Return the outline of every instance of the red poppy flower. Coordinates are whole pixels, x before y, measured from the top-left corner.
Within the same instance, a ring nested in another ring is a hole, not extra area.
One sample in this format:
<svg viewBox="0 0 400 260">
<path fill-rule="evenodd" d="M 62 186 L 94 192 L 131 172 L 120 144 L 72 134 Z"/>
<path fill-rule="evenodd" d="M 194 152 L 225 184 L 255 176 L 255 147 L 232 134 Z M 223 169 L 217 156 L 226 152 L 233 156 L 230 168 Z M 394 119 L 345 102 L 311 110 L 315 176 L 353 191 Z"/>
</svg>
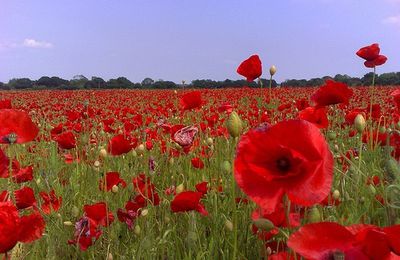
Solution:
<svg viewBox="0 0 400 260">
<path fill-rule="evenodd" d="M 209 215 L 204 206 L 200 202 L 201 197 L 202 198 L 203 194 L 200 192 L 188 191 L 184 191 L 186 192 L 182 192 L 175 196 L 175 197 L 171 203 L 171 210 L 174 212 L 184 212 L 194 210 L 205 216 Z"/>
<path fill-rule="evenodd" d="M 198 157 L 194 157 L 196 158 L 192 158 L 191 161 L 193 167 L 197 169 L 203 169 L 204 167 L 204 162 Z"/>
<path fill-rule="evenodd" d="M 400 89 L 395 89 L 397 90 L 392 91 L 390 95 L 392 96 L 394 101 L 396 105 L 398 110 L 400 110 Z"/>
<path fill-rule="evenodd" d="M 364 47 L 359 50 L 358 50 L 356 54 L 360 57 L 366 60 L 364 63 L 365 67 L 372 68 L 376 66 L 382 65 L 387 61 L 387 57 L 379 54 L 380 52 L 379 44 L 376 43 L 369 46 Z"/>
<path fill-rule="evenodd" d="M 23 209 L 31 207 L 36 206 L 36 200 L 35 198 L 33 189 L 29 187 L 25 187 L 18 190 L 14 191 L 14 194 L 17 208 L 19 209 Z"/>
<path fill-rule="evenodd" d="M 143 206 L 147 204 L 147 200 L 151 201 L 155 206 L 160 204 L 160 199 L 158 194 L 155 190 L 155 186 L 151 183 L 150 178 L 147 177 L 143 174 L 138 175 L 140 176 L 135 177 L 132 181 L 134 189 L 138 194 L 139 192 L 138 198 L 135 199 L 143 198 L 144 202 Z"/>
<path fill-rule="evenodd" d="M 203 195 L 207 194 L 208 190 L 207 186 L 208 184 L 208 182 L 202 182 L 197 184 L 196 183 L 195 187 L 197 191 L 202 193 Z"/>
<path fill-rule="evenodd" d="M 235 161 L 235 178 L 240 188 L 267 213 L 273 212 L 284 194 L 288 195 L 289 199 L 296 204 L 310 206 L 323 200 L 329 193 L 331 187 L 333 172 L 333 157 L 325 140 L 319 129 L 309 122 L 301 120 L 288 120 L 274 125 L 251 130 L 242 137 L 238 145 Z"/>
<path fill-rule="evenodd" d="M 180 101 L 181 107 L 182 105 L 183 110 L 188 110 L 201 107 L 203 102 L 202 100 L 201 93 L 200 91 L 193 91 L 191 92 L 186 93 L 181 97 Z"/>
<path fill-rule="evenodd" d="M 52 210 L 53 211 L 56 212 L 59 210 L 62 203 L 62 197 L 57 197 L 54 190 L 51 190 L 50 193 L 42 192 L 39 193 L 40 197 L 42 198 L 43 202 L 41 206 L 42 209 L 45 214 L 50 214 Z"/>
<path fill-rule="evenodd" d="M 315 102 L 316 106 L 325 106 L 337 104 L 341 103 L 348 104 L 349 100 L 353 94 L 353 90 L 348 87 L 345 83 L 337 82 L 331 80 L 327 80 L 324 85 L 320 87 L 317 91 L 315 91 L 311 97 L 311 100 Z"/>
<path fill-rule="evenodd" d="M 24 143 L 32 141 L 37 135 L 39 131 L 37 127 L 26 112 L 12 109 L 0 109 L 0 126 L 1 124 L 0 133 L 0 143 L 4 143 L 6 144 L 13 143 Z"/>
<path fill-rule="evenodd" d="M 31 181 L 33 178 L 33 168 L 32 166 L 28 166 L 24 168 L 19 168 L 18 171 L 13 172 L 13 176 L 12 178 L 13 182 L 17 183 L 21 183 Z"/>
<path fill-rule="evenodd" d="M 131 141 L 124 137 L 124 135 L 116 135 L 109 141 L 108 148 L 108 152 L 115 156 L 116 156 L 130 152 L 132 149 Z"/>
<path fill-rule="evenodd" d="M 12 107 L 11 101 L 10 99 L 6 99 L 4 100 L 0 100 L 0 109 L 11 109 Z"/>
<path fill-rule="evenodd" d="M 298 118 L 301 119 L 308 121 L 308 122 L 312 123 L 319 128 L 323 129 L 328 127 L 329 125 L 329 121 L 326 114 L 326 109 L 323 107 L 318 108 L 314 107 L 308 107 L 303 110 L 299 112 L 299 114 Z"/>
<path fill-rule="evenodd" d="M 114 217 L 112 213 L 112 212 L 107 209 L 106 203 L 102 202 L 101 202 L 91 205 L 84 205 L 84 211 L 89 221 L 89 226 L 91 234 L 95 234 L 98 227 L 102 226 L 104 227 L 108 226 L 114 221 Z"/>
<path fill-rule="evenodd" d="M 69 131 L 60 134 L 54 137 L 54 139 L 58 144 L 59 148 L 64 149 L 72 149 L 76 147 L 76 139 L 74 135 L 71 131 Z"/>
<path fill-rule="evenodd" d="M 188 147 L 192 146 L 194 139 L 194 138 L 198 132 L 198 128 L 193 126 L 189 126 L 182 128 L 175 132 L 173 136 L 173 140 L 177 143 L 182 147 Z"/>
<path fill-rule="evenodd" d="M 324 222 L 321 223 L 309 224 L 302 227 L 296 232 L 291 235 L 287 243 L 287 245 L 297 253 L 308 259 L 333 259 L 335 255 L 341 255 L 345 257 L 345 259 L 356 259 L 365 260 L 370 259 L 359 249 L 352 244 L 355 242 L 355 236 L 348 230 L 344 227 L 336 223 Z"/>
<path fill-rule="evenodd" d="M 144 205 L 141 204 L 136 201 L 128 201 L 125 206 L 125 210 L 121 209 L 121 208 L 117 210 L 117 216 L 119 221 L 122 222 L 126 223 L 128 227 L 128 229 L 132 229 L 133 227 L 134 222 L 139 215 L 140 214 L 140 210 Z"/>
<path fill-rule="evenodd" d="M 21 217 L 19 216 L 17 208 L 10 202 L 0 202 L 0 253 L 6 253 L 14 247 L 18 241 L 21 242 L 31 242 L 38 239 L 42 236 L 45 226 L 44 218 L 38 213 L 34 213 L 30 215 Z"/>
<path fill-rule="evenodd" d="M 9 175 L 9 160 L 8 158 L 0 148 L 0 178 L 7 178 Z"/>
<path fill-rule="evenodd" d="M 258 55 L 253 55 L 241 63 L 237 69 L 237 73 L 245 77 L 246 77 L 247 81 L 252 81 L 257 78 L 261 76 L 262 72 L 262 66 L 261 61 Z"/>
<path fill-rule="evenodd" d="M 110 191 L 114 185 L 118 186 L 120 183 L 123 188 L 127 187 L 126 186 L 126 182 L 122 179 L 121 180 L 120 176 L 118 172 L 107 172 L 105 178 L 106 184 L 104 187 L 104 179 L 101 179 L 100 182 L 100 190 L 103 190 Z"/>
</svg>

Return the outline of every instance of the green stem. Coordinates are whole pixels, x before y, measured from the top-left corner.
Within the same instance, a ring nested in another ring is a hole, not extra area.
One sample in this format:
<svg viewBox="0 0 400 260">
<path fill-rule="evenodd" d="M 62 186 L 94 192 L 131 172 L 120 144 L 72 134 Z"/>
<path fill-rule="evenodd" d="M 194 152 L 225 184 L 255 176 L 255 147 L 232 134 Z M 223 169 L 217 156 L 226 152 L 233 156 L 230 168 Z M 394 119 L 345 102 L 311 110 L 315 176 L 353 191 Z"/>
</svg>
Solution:
<svg viewBox="0 0 400 260">
<path fill-rule="evenodd" d="M 269 85 L 269 103 L 271 103 L 272 93 L 272 75 L 270 76 Z"/>
</svg>

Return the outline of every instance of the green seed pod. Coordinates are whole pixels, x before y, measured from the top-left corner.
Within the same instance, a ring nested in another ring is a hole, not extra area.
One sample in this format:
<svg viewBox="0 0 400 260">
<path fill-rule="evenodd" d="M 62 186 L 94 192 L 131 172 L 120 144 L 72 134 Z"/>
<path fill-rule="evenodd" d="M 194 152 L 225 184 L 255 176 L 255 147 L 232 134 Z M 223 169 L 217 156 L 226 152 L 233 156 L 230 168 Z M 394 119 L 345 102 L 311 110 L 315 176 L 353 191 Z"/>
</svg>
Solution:
<svg viewBox="0 0 400 260">
<path fill-rule="evenodd" d="M 141 229 L 139 225 L 136 225 L 134 228 L 134 234 L 136 235 L 140 235 L 141 231 Z"/>
<path fill-rule="evenodd" d="M 370 192 L 374 195 L 376 194 L 376 190 L 374 186 L 371 184 L 370 183 L 369 188 Z"/>
<path fill-rule="evenodd" d="M 227 129 L 230 135 L 234 138 L 239 137 L 242 131 L 243 126 L 242 121 L 237 113 L 233 111 L 230 115 L 227 121 Z"/>
<path fill-rule="evenodd" d="M 395 159 L 391 158 L 390 158 L 385 161 L 385 169 L 388 175 L 387 177 L 392 180 L 394 180 L 400 175 L 400 171 L 398 162 Z"/>
<path fill-rule="evenodd" d="M 265 231 L 269 231 L 273 229 L 275 227 L 273 223 L 269 220 L 264 218 L 259 218 L 255 220 L 253 220 L 253 224 L 258 228 Z"/>
<path fill-rule="evenodd" d="M 359 133 L 362 133 L 364 131 L 366 124 L 365 117 L 364 119 L 363 115 L 359 114 L 355 117 L 354 121 L 354 125 L 356 129 Z"/>
<path fill-rule="evenodd" d="M 320 222 L 321 220 L 321 215 L 319 209 L 316 207 L 314 207 L 310 209 L 308 213 L 308 219 L 309 223 L 313 223 Z"/>
<path fill-rule="evenodd" d="M 230 220 L 226 220 L 225 223 L 225 227 L 228 231 L 232 231 L 233 229 L 233 224 Z"/>
<path fill-rule="evenodd" d="M 222 168 L 223 172 L 228 173 L 230 173 L 232 169 L 231 166 L 230 162 L 228 161 L 223 161 L 222 166 Z"/>
<path fill-rule="evenodd" d="M 75 206 L 73 206 L 72 211 L 73 218 L 74 217 L 78 217 L 79 215 L 79 209 Z"/>
<path fill-rule="evenodd" d="M 329 131 L 327 135 L 328 140 L 332 141 L 336 139 L 336 133 L 332 131 Z"/>
</svg>

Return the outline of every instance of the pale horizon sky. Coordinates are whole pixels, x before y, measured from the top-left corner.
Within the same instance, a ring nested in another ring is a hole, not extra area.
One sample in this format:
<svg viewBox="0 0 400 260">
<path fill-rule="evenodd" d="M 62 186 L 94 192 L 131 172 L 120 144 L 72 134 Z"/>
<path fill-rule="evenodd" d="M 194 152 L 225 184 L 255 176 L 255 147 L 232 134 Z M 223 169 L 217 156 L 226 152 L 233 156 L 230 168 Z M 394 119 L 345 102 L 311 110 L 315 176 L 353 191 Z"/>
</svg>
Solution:
<svg viewBox="0 0 400 260">
<path fill-rule="evenodd" d="M 123 76 L 134 82 L 140 82 L 146 77 L 173 81 L 178 83 L 185 79 L 187 83 L 195 79 L 242 79 L 235 71 L 241 61 L 253 54 L 258 54 L 263 62 L 263 77 L 268 77 L 268 68 L 274 64 L 278 69 L 275 78 L 278 82 L 288 79 L 308 79 L 327 75 L 346 74 L 359 77 L 371 71 L 363 66 L 363 60 L 354 54 L 359 48 L 374 43 L 380 43 L 381 54 L 388 56 L 388 63 L 377 68 L 377 73 L 400 71 L 400 0 L 284 0 L 280 1 L 246 0 L 204 0 L 200 1 L 178 0 L 86 0 L 82 1 L 50 0 L 0 0 L 0 82 L 7 82 L 12 78 L 26 77 L 36 80 L 43 76 L 57 76 L 67 79 L 79 74 L 89 77 L 98 76 L 107 79 Z"/>
</svg>

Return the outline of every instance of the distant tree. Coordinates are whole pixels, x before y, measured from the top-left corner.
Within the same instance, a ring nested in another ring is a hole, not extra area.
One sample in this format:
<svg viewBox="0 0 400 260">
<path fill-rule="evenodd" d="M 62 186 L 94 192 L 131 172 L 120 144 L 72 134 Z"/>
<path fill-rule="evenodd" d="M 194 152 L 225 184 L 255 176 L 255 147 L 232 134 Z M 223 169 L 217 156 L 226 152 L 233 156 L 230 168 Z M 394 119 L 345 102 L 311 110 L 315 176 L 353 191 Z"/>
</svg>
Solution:
<svg viewBox="0 0 400 260">
<path fill-rule="evenodd" d="M 116 79 L 110 79 L 106 84 L 107 88 L 114 89 L 129 88 L 133 88 L 134 86 L 134 85 L 131 81 L 124 77 L 120 77 Z"/>
<path fill-rule="evenodd" d="M 69 85 L 69 81 L 58 77 L 50 77 L 44 76 L 37 80 L 35 84 L 38 87 L 43 86 L 47 88 L 62 88 L 68 85 Z"/>
<path fill-rule="evenodd" d="M 308 79 L 307 85 L 310 86 L 320 86 L 324 84 L 324 80 L 320 78 L 313 78 L 309 80 Z"/>
<path fill-rule="evenodd" d="M 33 86 L 34 82 L 28 78 L 13 78 L 15 79 L 11 79 L 8 83 L 9 87 L 13 89 L 24 89 L 31 88 Z"/>
<path fill-rule="evenodd" d="M 82 89 L 86 86 L 85 85 L 89 80 L 85 76 L 81 75 L 75 75 L 71 81 L 70 79 L 70 84 L 71 88 L 76 89 Z"/>
<path fill-rule="evenodd" d="M 361 78 L 362 84 L 362 85 L 367 86 L 372 85 L 373 73 L 374 72 L 370 72 L 366 74 Z"/>
<path fill-rule="evenodd" d="M 377 79 L 377 84 L 380 85 L 398 85 L 400 82 L 400 77 L 399 73 L 392 72 L 390 73 L 386 73 L 380 74 L 378 78 Z"/>
<path fill-rule="evenodd" d="M 158 81 L 153 83 L 152 88 L 159 89 L 172 89 L 177 87 L 177 86 L 174 82 L 170 81 Z"/>
<path fill-rule="evenodd" d="M 90 79 L 92 80 L 87 81 L 84 86 L 85 89 L 102 89 L 106 87 L 106 82 L 100 77 L 94 77 L 94 76 Z"/>
<path fill-rule="evenodd" d="M 333 79 L 338 82 L 343 82 L 341 83 L 349 84 L 349 83 L 351 79 L 351 77 L 345 74 L 346 75 L 337 74 Z"/>
<path fill-rule="evenodd" d="M 153 79 L 146 77 L 148 78 L 143 79 L 141 83 L 142 86 L 145 87 L 149 87 L 153 84 L 154 84 L 155 81 Z"/>
</svg>

